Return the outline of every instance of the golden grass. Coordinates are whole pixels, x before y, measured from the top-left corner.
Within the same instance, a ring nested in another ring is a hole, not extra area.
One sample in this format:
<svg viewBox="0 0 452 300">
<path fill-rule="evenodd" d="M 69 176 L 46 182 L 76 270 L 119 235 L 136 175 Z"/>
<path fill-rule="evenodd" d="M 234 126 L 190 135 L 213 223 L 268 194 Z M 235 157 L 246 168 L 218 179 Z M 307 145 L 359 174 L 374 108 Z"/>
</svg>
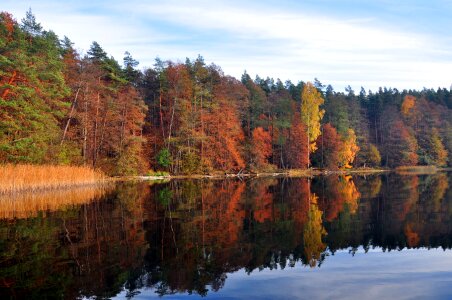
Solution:
<svg viewBox="0 0 452 300">
<path fill-rule="evenodd" d="M 318 175 L 322 173 L 320 170 L 314 169 L 291 169 L 287 170 L 288 177 L 309 177 L 314 175 Z"/>
<path fill-rule="evenodd" d="M 72 166 L 34 165 L 16 165 L 8 164 L 0 166 L 0 194 L 8 194 L 25 191 L 38 191 L 42 190 L 66 188 L 70 187 L 91 185 L 105 181 L 105 176 L 99 172 L 87 167 Z"/>
<path fill-rule="evenodd" d="M 400 166 L 395 169 L 398 174 L 405 175 L 416 175 L 429 174 L 433 174 L 437 173 L 439 169 L 435 166 Z"/>
<path fill-rule="evenodd" d="M 50 212 L 59 210 L 92 202 L 97 200 L 104 196 L 108 190 L 108 186 L 87 186 L 68 189 L 61 189 L 49 191 L 25 191 L 20 193 L 10 194 L 0 194 L 0 219 L 27 218 L 36 216 L 41 212 Z"/>
</svg>

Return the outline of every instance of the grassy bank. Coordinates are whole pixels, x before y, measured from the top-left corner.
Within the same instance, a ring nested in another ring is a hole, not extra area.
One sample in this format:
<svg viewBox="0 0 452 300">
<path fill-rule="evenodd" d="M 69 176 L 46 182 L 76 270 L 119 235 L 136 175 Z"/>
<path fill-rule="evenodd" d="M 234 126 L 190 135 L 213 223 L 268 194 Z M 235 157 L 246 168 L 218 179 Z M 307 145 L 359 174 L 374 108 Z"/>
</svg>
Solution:
<svg viewBox="0 0 452 300">
<path fill-rule="evenodd" d="M 27 191 L 31 192 L 45 190 L 66 188 L 78 186 L 87 186 L 103 182 L 106 178 L 103 174 L 88 167 L 74 166 L 32 165 L 16 165 L 8 164 L 0 166 L 0 194 L 8 194 L 18 192 Z"/>
</svg>

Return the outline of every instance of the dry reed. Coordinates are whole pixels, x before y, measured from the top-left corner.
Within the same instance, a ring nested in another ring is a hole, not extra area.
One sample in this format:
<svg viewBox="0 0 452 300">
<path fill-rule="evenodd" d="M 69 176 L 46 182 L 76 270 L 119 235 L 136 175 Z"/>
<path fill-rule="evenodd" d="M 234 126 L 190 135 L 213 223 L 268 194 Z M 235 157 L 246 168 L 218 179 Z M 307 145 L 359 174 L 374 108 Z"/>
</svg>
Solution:
<svg viewBox="0 0 452 300">
<path fill-rule="evenodd" d="M 0 166 L 0 194 L 9 194 L 17 192 L 30 191 L 37 191 L 53 189 L 67 188 L 77 186 L 83 186 L 96 184 L 104 181 L 105 177 L 103 174 L 90 168 L 78 166 L 28 165 L 16 165 L 9 164 Z"/>
<path fill-rule="evenodd" d="M 92 202 L 97 200 L 104 196 L 109 189 L 108 185 L 102 186 L 93 186 L 81 187 L 70 189 L 63 189 L 48 191 L 36 191 L 38 192 L 25 191 L 21 193 L 9 194 L 0 195 L 0 219 L 27 218 L 37 216 L 40 211 L 42 213 L 55 211 Z"/>
<path fill-rule="evenodd" d="M 400 166 L 395 169 L 398 174 L 403 175 L 420 175 L 435 174 L 440 170 L 435 166 Z"/>
</svg>

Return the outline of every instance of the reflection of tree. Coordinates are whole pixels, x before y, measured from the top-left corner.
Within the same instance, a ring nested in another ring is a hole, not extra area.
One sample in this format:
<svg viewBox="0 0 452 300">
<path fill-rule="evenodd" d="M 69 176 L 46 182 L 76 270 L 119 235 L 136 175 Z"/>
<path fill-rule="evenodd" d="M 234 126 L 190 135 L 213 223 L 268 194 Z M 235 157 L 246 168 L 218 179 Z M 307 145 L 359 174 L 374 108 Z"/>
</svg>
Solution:
<svg viewBox="0 0 452 300">
<path fill-rule="evenodd" d="M 125 184 L 102 200 L 32 218 L 0 222 L 0 298 L 11 298 L 13 291 L 19 297 L 26 295 L 30 298 L 56 297 L 64 294 L 66 298 L 87 297 L 107 298 L 117 294 L 124 286 L 129 297 L 144 287 L 151 287 L 160 295 L 185 292 L 203 295 L 222 288 L 227 280 L 227 274 L 243 268 L 250 274 L 256 269 L 293 267 L 297 261 L 310 266 L 319 266 L 328 253 L 341 249 L 351 249 L 352 253 L 361 246 L 365 248 L 380 247 L 386 250 L 419 247 L 451 247 L 452 193 L 446 173 L 426 176 L 402 176 L 395 174 L 365 177 L 335 176 L 318 177 L 313 179 L 285 178 L 234 180 L 177 180 L 152 186 Z"/>
<path fill-rule="evenodd" d="M 408 246 L 411 247 L 416 247 L 419 243 L 420 240 L 419 237 L 418 233 L 414 232 L 412 228 L 412 225 L 408 224 L 406 224 L 404 231 L 404 233 L 406 237 Z"/>
<path fill-rule="evenodd" d="M 73 207 L 64 211 L 50 212 L 32 218 L 6 221 L 0 221 L 0 299 L 7 299 L 11 297 L 31 299 L 63 298 L 74 299 L 83 295 L 88 297 L 95 296 L 103 298 L 114 296 L 121 290 L 130 270 L 137 268 L 144 254 L 144 232 L 141 222 L 147 216 L 143 215 L 143 204 L 147 194 L 147 186 L 131 186 L 123 185 L 120 193 L 110 192 L 104 200 Z M 132 200 L 135 205 L 128 205 Z"/>
<path fill-rule="evenodd" d="M 376 198 L 380 193 L 382 186 L 382 176 L 378 175 L 373 175 L 369 176 L 357 176 L 352 179 L 355 183 L 361 195 L 361 198 Z"/>
<path fill-rule="evenodd" d="M 311 204 L 309 210 L 308 217 L 308 221 L 305 226 L 303 234 L 303 240 L 304 252 L 308 261 L 310 266 L 314 267 L 320 259 L 320 255 L 326 249 L 326 245 L 322 241 L 322 237 L 326 235 L 326 231 L 323 226 L 322 219 L 322 212 L 318 209 L 317 202 L 317 197 L 314 193 L 311 196 Z"/>
<path fill-rule="evenodd" d="M 336 217 L 344 210 L 346 205 L 351 213 L 355 213 L 358 207 L 358 201 L 361 196 L 351 176 L 336 176 L 333 175 L 322 178 L 313 189 L 321 195 L 322 201 L 320 201 L 320 205 L 325 214 L 325 218 L 328 222 L 338 218 Z"/>
</svg>

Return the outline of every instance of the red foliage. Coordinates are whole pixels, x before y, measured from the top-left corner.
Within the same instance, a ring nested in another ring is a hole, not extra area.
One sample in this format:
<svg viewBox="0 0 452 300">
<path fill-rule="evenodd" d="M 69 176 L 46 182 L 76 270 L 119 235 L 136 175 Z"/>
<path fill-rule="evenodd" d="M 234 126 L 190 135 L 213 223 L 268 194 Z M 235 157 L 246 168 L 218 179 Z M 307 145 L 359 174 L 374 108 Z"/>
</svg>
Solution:
<svg viewBox="0 0 452 300">
<path fill-rule="evenodd" d="M 261 127 L 258 127 L 253 130 L 252 135 L 252 146 L 251 153 L 253 154 L 253 158 L 252 158 L 254 162 L 257 167 L 263 166 L 267 164 L 267 161 L 270 156 L 272 151 L 271 142 L 272 142 L 270 134 Z"/>
<path fill-rule="evenodd" d="M 295 113 L 290 131 L 290 139 L 288 143 L 287 150 L 287 157 L 290 168 L 307 168 L 308 164 L 308 150 L 307 146 L 308 142 L 308 138 L 306 130 L 306 126 L 301 122 L 301 118 L 299 113 Z"/>
<path fill-rule="evenodd" d="M 215 169 L 227 170 L 237 170 L 245 167 L 245 162 L 242 157 L 240 144 L 244 141 L 244 134 L 240 122 L 237 109 L 233 100 L 235 90 L 240 88 L 240 85 L 236 82 L 225 79 L 215 90 L 215 100 L 218 105 L 212 106 L 210 110 L 203 115 L 204 131 L 207 140 L 204 144 L 204 153 L 205 157 Z M 228 94 L 226 91 L 232 91 Z"/>
<path fill-rule="evenodd" d="M 335 128 L 329 123 L 328 123 L 323 126 L 323 131 L 322 135 L 318 138 L 317 144 L 319 148 L 318 151 L 322 151 L 322 155 L 323 167 L 330 169 L 337 169 L 340 161 L 339 155 L 343 145 L 340 136 Z"/>
</svg>

